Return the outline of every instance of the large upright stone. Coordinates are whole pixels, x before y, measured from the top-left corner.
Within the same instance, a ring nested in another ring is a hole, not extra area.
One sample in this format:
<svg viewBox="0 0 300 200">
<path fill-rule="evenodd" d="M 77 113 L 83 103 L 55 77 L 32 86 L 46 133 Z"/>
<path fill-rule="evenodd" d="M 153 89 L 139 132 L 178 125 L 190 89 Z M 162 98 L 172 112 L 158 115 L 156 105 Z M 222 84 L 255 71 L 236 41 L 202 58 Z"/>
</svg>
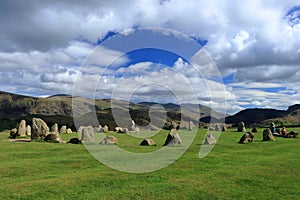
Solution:
<svg viewBox="0 0 300 200">
<path fill-rule="evenodd" d="M 29 136 L 31 136 L 31 126 L 29 125 L 27 125 L 26 130 L 26 134 Z"/>
<path fill-rule="evenodd" d="M 211 134 L 207 134 L 206 138 L 205 136 L 205 140 L 204 144 L 211 145 L 216 144 L 216 140 L 214 136 Z"/>
<path fill-rule="evenodd" d="M 26 136 L 26 121 L 25 120 L 21 120 L 21 121 L 18 128 L 18 135 L 21 136 Z"/>
<path fill-rule="evenodd" d="M 238 127 L 237 131 L 240 132 L 246 132 L 246 130 L 244 122 L 240 122 L 238 125 Z"/>
<path fill-rule="evenodd" d="M 41 139 L 39 138 L 44 139 L 49 133 L 49 127 L 47 125 L 42 119 L 38 118 L 33 118 L 32 121 L 32 130 L 31 139 L 35 140 L 37 139 Z"/>
<path fill-rule="evenodd" d="M 88 127 L 84 127 L 82 130 L 81 137 L 81 141 L 84 142 L 94 142 L 94 132 L 93 132 L 94 130 L 92 126 L 87 126 Z"/>
<path fill-rule="evenodd" d="M 51 130 L 52 133 L 57 134 L 59 133 L 58 126 L 58 124 L 56 123 L 52 125 Z"/>
<path fill-rule="evenodd" d="M 275 140 L 271 131 L 268 127 L 267 130 L 266 128 L 263 132 L 263 141 L 269 141 L 270 140 L 275 141 Z"/>
<path fill-rule="evenodd" d="M 192 121 L 189 122 L 188 130 L 191 131 L 194 129 L 194 125 Z"/>
<path fill-rule="evenodd" d="M 169 145 L 178 145 L 182 144 L 182 141 L 176 129 L 173 128 L 168 135 L 164 144 L 164 146 Z"/>
</svg>

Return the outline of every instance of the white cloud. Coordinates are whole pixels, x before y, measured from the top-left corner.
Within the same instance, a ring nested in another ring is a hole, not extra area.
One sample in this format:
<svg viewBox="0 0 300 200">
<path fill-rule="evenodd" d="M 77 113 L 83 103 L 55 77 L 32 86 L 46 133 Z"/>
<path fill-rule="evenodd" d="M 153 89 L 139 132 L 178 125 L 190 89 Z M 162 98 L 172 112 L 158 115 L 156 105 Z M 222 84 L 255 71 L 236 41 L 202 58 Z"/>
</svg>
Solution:
<svg viewBox="0 0 300 200">
<path fill-rule="evenodd" d="M 117 83 L 115 73 L 123 73 L 128 71 L 134 74 L 138 74 L 144 70 L 145 74 L 125 79 L 129 89 L 146 81 L 164 82 L 167 77 L 167 84 L 178 83 L 178 92 L 184 92 L 184 88 L 179 83 L 183 80 L 182 75 L 196 90 L 199 97 L 206 99 L 211 94 L 217 99 L 225 96 L 232 105 L 228 105 L 232 111 L 237 110 L 246 105 L 251 106 L 282 106 L 298 102 L 300 90 L 299 86 L 300 74 L 299 70 L 300 56 L 300 36 L 299 11 L 286 15 L 291 8 L 300 3 L 296 0 L 284 1 L 271 0 L 267 1 L 253 0 L 239 1 L 221 1 L 217 0 L 205 1 L 198 0 L 184 1 L 177 0 L 165 1 L 135 1 L 91 1 L 87 4 L 80 1 L 61 1 L 57 2 L 35 1 L 29 4 L 25 1 L 18 2 L 10 1 L 1 1 L 0 6 L 1 29 L 0 36 L 0 61 L 1 89 L 19 93 L 42 94 L 58 92 L 65 93 L 72 91 L 75 75 L 84 74 L 86 83 L 82 89 L 86 89 L 91 84 L 99 79 L 99 74 L 106 73 L 99 81 L 104 81 L 107 87 L 103 89 L 103 93 L 108 94 Z M 117 70 L 106 68 L 114 58 L 119 58 L 114 65 L 125 64 L 130 60 L 120 52 L 101 47 L 94 49 L 95 45 L 110 31 L 131 33 L 134 27 L 143 27 L 152 26 L 174 29 L 188 35 L 203 39 L 208 41 L 205 50 L 199 52 L 192 59 L 193 68 L 179 59 L 175 64 L 173 71 L 159 68 L 155 71 L 151 63 L 141 63 Z M 233 84 L 223 86 L 219 81 L 213 80 L 213 76 L 220 77 L 234 73 Z M 206 88 L 208 83 L 216 91 L 210 94 L 201 88 Z M 271 89 L 284 87 L 277 93 L 264 91 Z M 90 56 L 83 68 L 79 69 L 86 56 Z M 151 92 L 150 88 L 144 87 L 141 92 Z M 221 87 L 225 87 L 225 94 L 221 92 Z"/>
<path fill-rule="evenodd" d="M 119 64 L 123 64 L 129 60 L 123 53 L 102 47 L 95 48 L 93 45 L 85 42 L 72 41 L 66 48 L 62 48 L 45 52 L 36 51 L 24 52 L 0 52 L 0 62 L 1 70 L 0 72 L 1 78 L 0 82 L 2 86 L 0 90 L 24 94 L 37 95 L 50 95 L 60 93 L 65 93 L 72 94 L 73 85 L 77 78 L 82 73 L 96 75 L 104 72 L 107 64 L 116 57 L 123 56 L 115 63 Z M 91 83 L 98 80 L 93 77 L 92 78 L 88 76 L 88 78 L 85 83 Z M 87 57 L 89 58 L 88 62 L 83 62 Z M 99 65 L 105 67 L 98 67 L 94 65 Z M 84 65 L 81 67 L 82 62 Z"/>
</svg>

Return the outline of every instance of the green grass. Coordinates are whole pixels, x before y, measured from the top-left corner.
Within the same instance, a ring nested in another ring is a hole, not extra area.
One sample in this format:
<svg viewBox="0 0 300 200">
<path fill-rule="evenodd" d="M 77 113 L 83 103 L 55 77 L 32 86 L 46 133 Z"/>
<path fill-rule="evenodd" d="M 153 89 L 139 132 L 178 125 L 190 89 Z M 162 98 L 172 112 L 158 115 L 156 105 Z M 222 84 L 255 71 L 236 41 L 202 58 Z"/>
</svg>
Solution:
<svg viewBox="0 0 300 200">
<path fill-rule="evenodd" d="M 84 145 L 26 142 L 7 142 L 8 132 L 0 133 L 0 158 L 1 162 L 0 169 L 0 199 L 127 199 L 300 199 L 300 171 L 299 167 L 300 161 L 300 142 L 299 138 L 294 139 L 276 138 L 276 142 L 261 142 L 262 128 L 256 133 L 254 143 L 242 144 L 237 143 L 242 134 L 231 131 L 222 133 L 221 137 L 212 152 L 202 159 L 197 158 L 206 130 L 200 130 L 191 146 L 184 155 L 169 166 L 163 169 L 154 172 L 141 174 L 133 174 L 122 172 L 109 168 L 98 161 L 85 149 Z M 144 152 L 151 151 L 161 148 L 168 131 L 164 131 L 152 137 L 159 146 L 153 147 L 142 147 L 138 146 L 140 139 L 114 133 L 110 134 L 118 137 L 120 147 L 133 152 Z M 63 140 L 79 136 L 75 133 L 70 135 L 62 134 Z"/>
</svg>

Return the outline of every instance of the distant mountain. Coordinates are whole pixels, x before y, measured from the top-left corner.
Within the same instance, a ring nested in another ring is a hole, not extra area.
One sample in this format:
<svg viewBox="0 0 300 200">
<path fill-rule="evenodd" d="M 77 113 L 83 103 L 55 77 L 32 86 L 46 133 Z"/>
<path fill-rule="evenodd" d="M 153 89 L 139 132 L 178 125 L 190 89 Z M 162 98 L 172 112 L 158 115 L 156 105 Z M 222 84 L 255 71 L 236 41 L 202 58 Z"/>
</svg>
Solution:
<svg viewBox="0 0 300 200">
<path fill-rule="evenodd" d="M 155 109 L 155 105 L 164 107 L 167 117 L 167 121 L 179 121 L 181 118 L 185 121 L 194 121 L 194 123 L 199 123 L 221 122 L 225 120 L 223 114 L 219 113 L 208 107 L 203 105 L 185 104 L 180 105 L 169 103 L 165 104 L 161 104 L 153 102 L 145 102 L 135 103 L 112 99 L 92 99 L 81 97 L 74 97 L 64 94 L 55 95 L 44 98 L 40 98 L 14 94 L 0 91 L 0 130 L 10 129 L 16 126 L 21 119 L 25 119 L 30 124 L 33 117 L 39 117 L 43 119 L 51 126 L 57 122 L 60 126 L 65 125 L 74 129 L 74 122 L 73 113 L 78 114 L 84 118 L 85 125 L 95 125 L 99 123 L 102 125 L 107 124 L 112 129 L 117 125 L 113 116 L 113 112 L 118 112 L 125 123 L 130 124 L 128 117 L 123 117 L 129 112 L 130 117 L 140 126 L 148 125 L 150 121 L 149 111 L 154 112 L 152 120 L 160 120 L 162 109 Z M 256 108 L 243 110 L 232 116 L 226 116 L 225 122 L 229 124 L 236 124 L 242 120 L 248 126 L 255 124 L 266 125 L 272 121 L 279 125 L 300 125 L 300 104 L 290 106 L 287 110 L 265 109 Z M 97 120 L 94 119 L 93 110 L 96 110 Z M 73 101 L 76 101 L 76 108 L 72 107 Z M 200 113 L 197 112 L 200 107 Z M 181 109 L 186 110 L 183 113 Z"/>
<path fill-rule="evenodd" d="M 265 120 L 268 119 L 276 118 L 281 116 L 286 112 L 284 111 L 273 109 L 264 109 L 256 108 L 254 109 L 249 109 L 243 110 L 232 116 L 230 116 L 226 117 L 226 123 L 234 124 L 239 122 L 242 121 L 247 124 L 251 124 L 260 122 Z"/>
<path fill-rule="evenodd" d="M 57 95 L 53 95 L 46 98 L 60 97 L 73 97 L 71 95 L 67 94 L 55 94 Z"/>
<path fill-rule="evenodd" d="M 300 104 L 295 104 L 297 105 L 290 106 L 288 109 L 283 115 L 276 118 L 270 119 L 265 120 L 264 123 L 270 123 L 271 121 L 274 122 L 279 125 L 284 126 L 291 126 L 300 125 Z"/>
<path fill-rule="evenodd" d="M 153 105 L 157 104 L 165 108 L 168 121 L 183 119 L 187 121 L 194 120 L 197 115 L 199 117 L 198 122 L 203 118 L 205 122 L 209 116 L 215 119 L 222 117 L 222 114 L 217 112 L 210 108 L 202 105 L 184 104 L 180 106 L 180 105 L 169 103 L 165 104 L 161 104 L 150 102 L 133 103 L 114 99 L 95 99 L 97 100 L 81 97 L 74 97 L 64 94 L 55 95 L 44 98 L 40 98 L 14 94 L 5 92 L 0 92 L 0 130 L 13 128 L 22 119 L 26 119 L 29 124 L 33 117 L 40 117 L 45 120 L 48 124 L 50 126 L 55 123 L 62 125 L 66 125 L 74 129 L 73 112 L 81 116 L 84 116 L 84 120 L 87 125 L 99 123 L 103 125 L 106 124 L 112 129 L 116 126 L 113 115 L 113 112 L 123 113 L 128 112 L 128 104 L 129 108 L 130 117 L 135 120 L 138 125 L 148 125 L 150 121 L 149 112 Z M 92 110 L 96 110 L 98 121 L 93 120 Z M 188 108 L 186 112 L 182 113 L 180 109 L 183 107 Z M 156 113 L 151 117 L 159 117 L 159 111 L 155 111 Z M 76 108 L 72 107 L 72 104 L 75 99 L 76 103 Z M 197 111 L 197 105 L 200 109 L 200 113 L 196 113 Z M 131 122 L 124 118 L 123 121 Z"/>
<path fill-rule="evenodd" d="M 297 105 L 290 106 L 287 110 L 265 109 L 258 108 L 250 109 L 246 109 L 241 111 L 234 115 L 226 117 L 225 122 L 231 124 L 236 124 L 242 121 L 248 126 L 252 124 L 258 124 L 267 126 L 269 123 L 274 122 L 278 125 L 282 126 L 295 125 L 299 125 L 300 123 L 300 104 L 295 104 Z"/>
</svg>

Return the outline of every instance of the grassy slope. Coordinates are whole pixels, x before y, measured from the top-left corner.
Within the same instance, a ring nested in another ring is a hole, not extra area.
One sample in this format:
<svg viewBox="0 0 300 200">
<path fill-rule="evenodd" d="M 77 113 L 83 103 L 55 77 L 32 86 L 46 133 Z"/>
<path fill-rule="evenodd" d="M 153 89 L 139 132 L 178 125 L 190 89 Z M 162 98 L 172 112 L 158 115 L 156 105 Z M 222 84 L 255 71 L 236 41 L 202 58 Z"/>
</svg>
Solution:
<svg viewBox="0 0 300 200">
<path fill-rule="evenodd" d="M 277 142 L 261 142 L 261 132 L 256 134 L 254 143 L 241 145 L 237 143 L 242 133 L 230 132 L 223 133 L 213 151 L 205 158 L 199 159 L 198 154 L 205 131 L 201 130 L 190 149 L 178 160 L 168 167 L 158 171 L 144 174 L 132 174 L 120 172 L 109 168 L 95 160 L 86 150 L 83 145 L 40 143 L 18 143 L 0 142 L 0 175 L 1 179 L 0 186 L 0 199 L 127 199 L 297 199 L 300 195 L 299 185 L 300 181 L 300 172 L 299 167 L 300 161 L 299 150 L 300 152 L 299 138 L 293 139 L 276 138 Z M 124 135 L 118 135 L 120 145 L 127 150 L 138 151 L 149 151 L 160 148 L 167 133 L 164 132 L 154 137 L 159 146 L 156 147 L 139 147 L 138 144 L 141 139 L 129 138 Z M 1 141 L 7 137 L 9 133 L 0 133 Z M 65 140 L 74 135 L 62 135 Z"/>
</svg>

